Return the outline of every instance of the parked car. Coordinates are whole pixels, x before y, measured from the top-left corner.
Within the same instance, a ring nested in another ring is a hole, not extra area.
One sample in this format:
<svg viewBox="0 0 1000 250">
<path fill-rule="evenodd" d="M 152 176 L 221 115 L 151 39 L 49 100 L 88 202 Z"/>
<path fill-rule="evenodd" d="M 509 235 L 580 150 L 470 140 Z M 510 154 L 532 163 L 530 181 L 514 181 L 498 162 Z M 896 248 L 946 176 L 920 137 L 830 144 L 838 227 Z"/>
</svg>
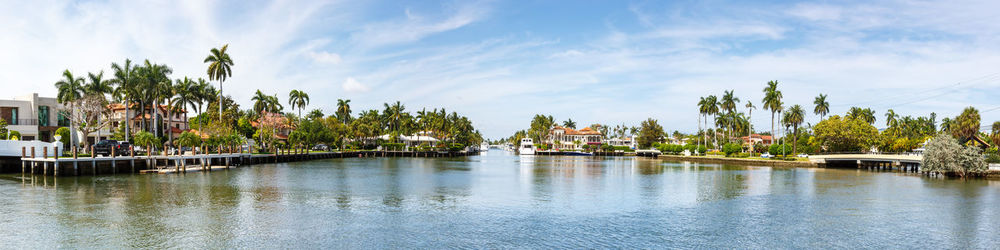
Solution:
<svg viewBox="0 0 1000 250">
<path fill-rule="evenodd" d="M 113 148 L 115 155 L 121 156 L 122 155 L 129 155 L 130 145 L 128 142 L 121 143 L 115 140 L 102 140 L 94 145 L 94 154 L 105 156 L 110 156 Z"/>
<path fill-rule="evenodd" d="M 318 144 L 313 147 L 312 146 L 312 150 L 319 151 L 328 151 L 329 149 L 329 147 L 327 145 L 323 144 Z"/>
<path fill-rule="evenodd" d="M 765 158 L 772 158 L 773 156 L 769 153 L 764 153 L 760 155 L 760 157 Z"/>
<path fill-rule="evenodd" d="M 798 154 L 797 157 L 802 158 L 808 158 L 809 156 L 808 154 L 802 153 L 800 154 Z"/>
</svg>

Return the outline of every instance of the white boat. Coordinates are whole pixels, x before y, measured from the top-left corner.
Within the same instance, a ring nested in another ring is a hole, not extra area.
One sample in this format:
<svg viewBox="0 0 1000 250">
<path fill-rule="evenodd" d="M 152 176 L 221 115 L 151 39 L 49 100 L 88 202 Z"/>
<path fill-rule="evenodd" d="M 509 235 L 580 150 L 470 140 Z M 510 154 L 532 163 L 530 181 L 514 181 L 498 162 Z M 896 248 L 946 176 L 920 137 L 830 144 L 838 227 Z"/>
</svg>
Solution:
<svg viewBox="0 0 1000 250">
<path fill-rule="evenodd" d="M 484 143 L 481 143 L 480 147 L 480 151 L 488 151 L 490 149 L 490 145 L 488 143 L 482 142 Z"/>
<path fill-rule="evenodd" d="M 520 146 L 517 152 L 521 155 L 534 155 L 535 153 L 535 147 L 531 138 L 522 138 L 520 142 Z"/>
</svg>

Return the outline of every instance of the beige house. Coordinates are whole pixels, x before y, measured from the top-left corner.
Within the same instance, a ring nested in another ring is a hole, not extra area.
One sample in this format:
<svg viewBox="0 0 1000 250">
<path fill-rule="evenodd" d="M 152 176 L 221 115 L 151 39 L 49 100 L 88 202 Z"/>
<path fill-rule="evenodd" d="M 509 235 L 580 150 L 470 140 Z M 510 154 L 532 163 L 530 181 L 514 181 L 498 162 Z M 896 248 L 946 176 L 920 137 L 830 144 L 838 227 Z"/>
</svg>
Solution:
<svg viewBox="0 0 1000 250">
<path fill-rule="evenodd" d="M 152 121 L 149 117 L 155 117 L 157 122 L 159 122 L 159 131 L 158 136 L 168 136 L 172 131 L 175 140 L 181 133 L 191 129 L 188 123 L 187 111 L 185 109 L 169 112 L 171 116 L 167 116 L 170 106 L 164 105 L 159 105 L 155 110 L 150 111 L 149 106 L 146 107 L 146 114 L 142 115 L 135 107 L 139 105 L 134 104 L 127 110 L 123 104 L 112 104 L 108 107 L 113 111 L 109 118 L 113 120 L 108 127 L 102 131 L 102 139 L 106 135 L 110 136 L 110 131 L 117 128 L 128 116 L 129 125 L 129 129 L 133 134 L 142 130 L 143 119 L 147 124 L 147 126 L 152 126 Z"/>
<path fill-rule="evenodd" d="M 602 145 L 602 134 L 588 127 L 578 130 L 567 128 L 560 126 L 556 126 L 550 130 L 549 133 L 544 143 L 552 145 L 552 149 L 565 150 L 582 150 L 584 145 Z"/>
</svg>

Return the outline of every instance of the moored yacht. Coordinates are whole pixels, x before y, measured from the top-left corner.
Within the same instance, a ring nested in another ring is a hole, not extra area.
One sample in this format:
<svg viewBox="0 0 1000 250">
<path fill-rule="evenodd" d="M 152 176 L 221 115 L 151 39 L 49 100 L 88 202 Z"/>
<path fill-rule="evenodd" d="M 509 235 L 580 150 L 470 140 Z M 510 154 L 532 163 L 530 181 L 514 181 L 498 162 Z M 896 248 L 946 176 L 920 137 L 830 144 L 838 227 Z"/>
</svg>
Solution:
<svg viewBox="0 0 1000 250">
<path fill-rule="evenodd" d="M 522 138 L 520 142 L 520 146 L 517 152 L 521 155 L 534 155 L 535 153 L 535 147 L 532 139 L 530 138 Z"/>
</svg>

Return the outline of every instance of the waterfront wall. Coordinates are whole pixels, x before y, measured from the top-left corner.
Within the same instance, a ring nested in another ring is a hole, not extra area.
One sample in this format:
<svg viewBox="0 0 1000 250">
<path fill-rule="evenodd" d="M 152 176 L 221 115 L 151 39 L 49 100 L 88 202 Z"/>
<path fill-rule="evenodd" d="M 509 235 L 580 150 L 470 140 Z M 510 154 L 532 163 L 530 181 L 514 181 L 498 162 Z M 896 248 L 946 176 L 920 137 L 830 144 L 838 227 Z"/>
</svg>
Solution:
<svg viewBox="0 0 1000 250">
<path fill-rule="evenodd" d="M 769 160 L 753 159 L 735 158 L 713 157 L 703 157 L 674 155 L 658 155 L 659 159 L 674 161 L 685 161 L 701 163 L 726 164 L 733 164 L 757 166 L 784 167 L 822 167 L 822 165 L 816 163 L 805 161 L 789 161 Z"/>
</svg>

